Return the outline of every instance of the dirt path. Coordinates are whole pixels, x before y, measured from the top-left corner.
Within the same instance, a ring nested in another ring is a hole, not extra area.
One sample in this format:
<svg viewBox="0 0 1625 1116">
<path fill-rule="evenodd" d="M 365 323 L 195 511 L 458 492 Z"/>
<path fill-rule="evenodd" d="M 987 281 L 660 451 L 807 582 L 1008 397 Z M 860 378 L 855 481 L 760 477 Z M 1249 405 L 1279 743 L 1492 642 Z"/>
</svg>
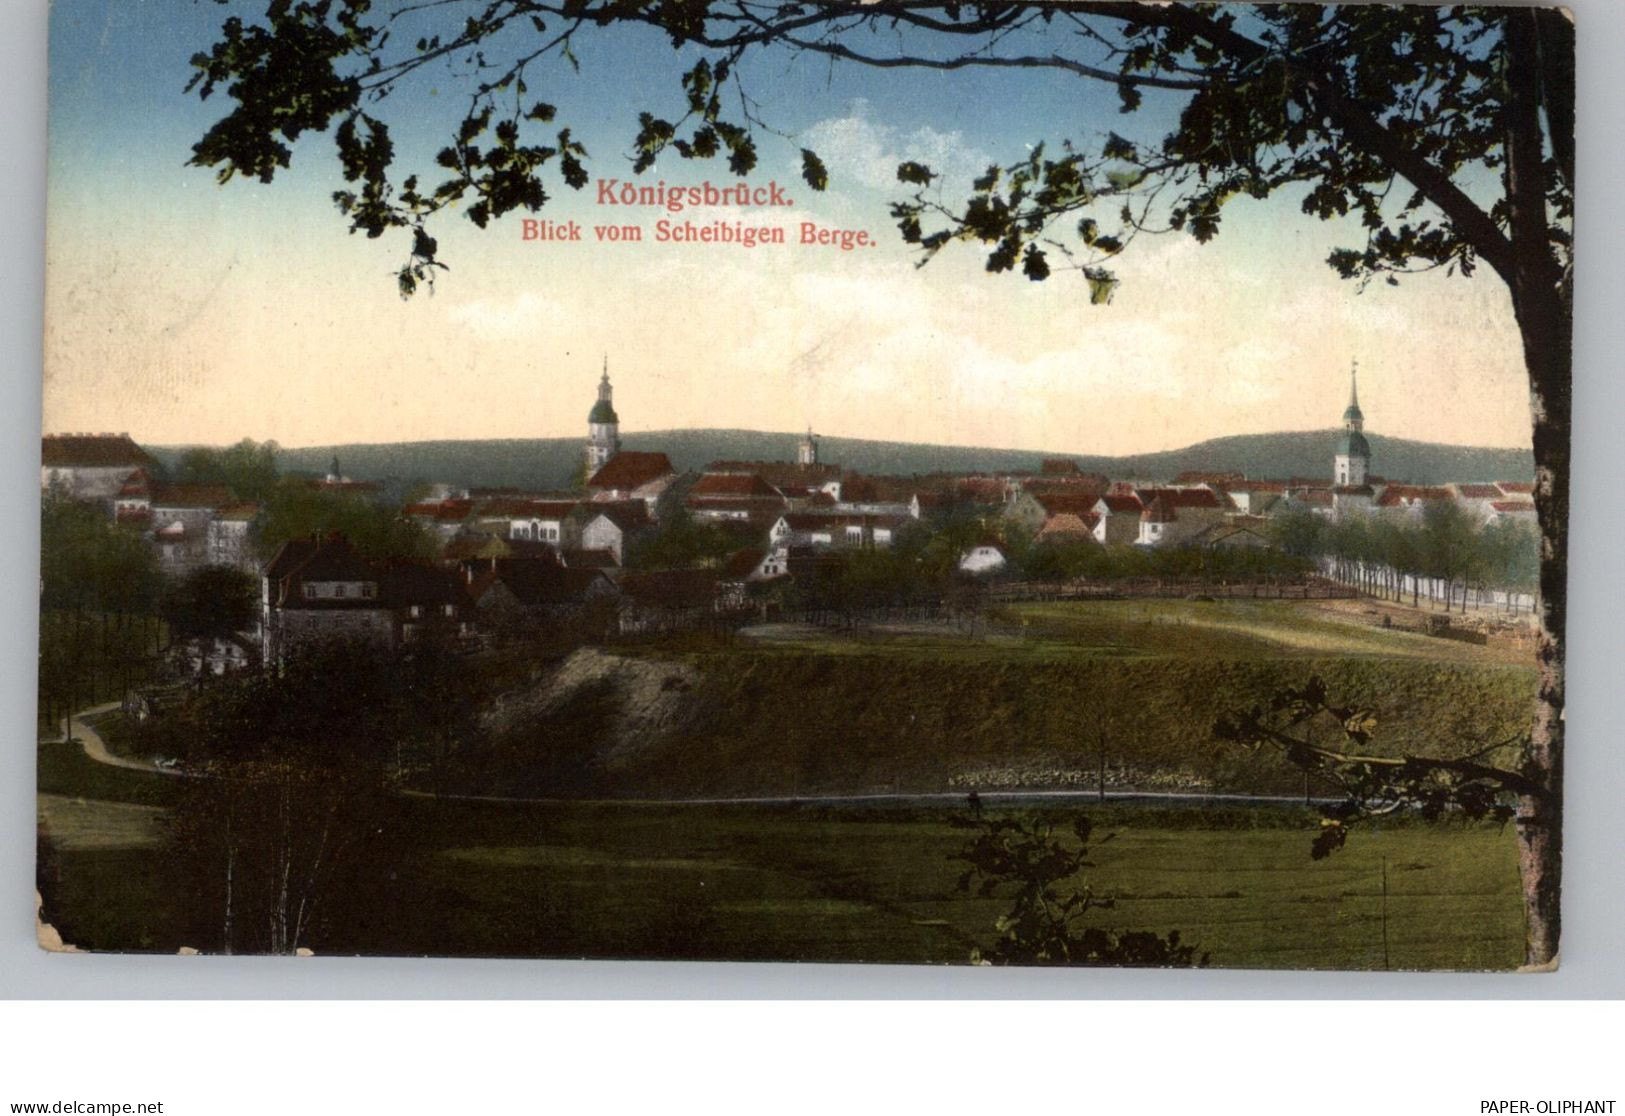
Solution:
<svg viewBox="0 0 1625 1116">
<path fill-rule="evenodd" d="M 96 762 L 116 767 L 170 776 L 178 776 L 183 774 L 177 770 L 164 768 L 145 761 L 130 759 L 112 754 L 101 736 L 84 718 L 100 716 L 121 709 L 121 702 L 109 702 L 82 710 L 72 715 L 69 730 L 70 738 L 79 741 L 87 757 Z"/>
</svg>

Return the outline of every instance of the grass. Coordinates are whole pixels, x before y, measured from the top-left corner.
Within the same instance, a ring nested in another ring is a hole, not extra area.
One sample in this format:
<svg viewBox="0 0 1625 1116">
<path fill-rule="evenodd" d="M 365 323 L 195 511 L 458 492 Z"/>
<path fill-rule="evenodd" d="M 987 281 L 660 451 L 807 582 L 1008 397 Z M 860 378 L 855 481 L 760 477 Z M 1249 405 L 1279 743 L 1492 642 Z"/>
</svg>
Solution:
<svg viewBox="0 0 1625 1116">
<path fill-rule="evenodd" d="M 157 773 L 115 767 L 95 762 L 87 757 L 78 743 L 49 741 L 39 743 L 37 750 L 37 789 L 40 794 L 91 799 L 115 803 L 163 806 L 172 802 L 176 788 L 174 779 Z"/>
<path fill-rule="evenodd" d="M 1101 732 L 1114 769 L 1180 775 L 1221 790 L 1300 790 L 1302 777 L 1273 758 L 1215 746 L 1209 733 L 1214 714 L 1317 672 L 1345 699 L 1377 710 L 1377 749 L 1422 751 L 1497 737 L 1527 725 L 1535 688 L 1531 665 L 1502 651 L 1356 625 L 1289 603 L 1156 601 L 1017 605 L 978 635 L 920 629 L 843 635 L 801 630 L 788 639 L 713 650 L 640 649 L 638 656 L 678 658 L 699 668 L 696 727 L 637 744 L 613 788 L 654 797 L 948 789 L 1093 772 Z M 960 963 L 989 936 L 1005 901 L 957 894 L 952 854 L 965 840 L 944 809 L 661 805 L 626 802 L 485 803 L 406 799 L 364 871 L 330 893 L 308 944 L 320 953 L 623 957 Z M 1097 917 L 1110 928 L 1178 931 L 1223 967 L 1510 969 L 1521 959 L 1522 918 L 1513 832 L 1488 826 L 1389 824 L 1320 863 L 1307 855 L 1316 817 L 1303 809 L 1087 807 L 1101 831 L 1119 835 L 1099 848 L 1089 882 L 1118 901 Z M 178 787 L 165 777 L 91 763 L 75 745 L 43 743 L 38 748 L 47 918 L 83 949 L 173 951 L 183 945 L 210 948 L 185 928 L 203 868 L 154 841 Z M 598 748 L 596 704 L 586 702 L 551 736 L 510 740 L 515 760 L 535 766 L 546 747 Z"/>
<path fill-rule="evenodd" d="M 318 953 L 358 953 L 964 963 L 973 944 L 987 941 L 1005 902 L 960 895 L 953 885 L 959 867 L 948 858 L 965 840 L 942 810 L 663 806 L 603 803 L 509 805 L 420 801 L 408 803 L 390 845 L 389 869 L 332 896 L 311 944 Z M 1114 909 L 1099 912 L 1100 924 L 1123 929 L 1179 930 L 1222 967 L 1382 968 L 1381 866 L 1387 857 L 1389 967 L 1424 969 L 1507 969 L 1519 962 L 1522 929 L 1513 835 L 1491 827 L 1401 825 L 1357 836 L 1345 851 L 1321 863 L 1308 858 L 1310 815 L 1290 810 L 1235 811 L 1215 829 L 1198 813 L 1107 807 L 1088 811 L 1116 839 L 1099 847 L 1089 882 L 1118 898 Z M 187 880 L 175 855 L 142 845 L 123 805 L 98 822 L 51 802 L 46 821 L 57 841 L 58 882 L 47 890 L 47 911 L 67 940 L 87 948 L 171 950 L 190 943 L 178 937 Z M 87 843 L 86 836 L 121 828 L 126 841 Z"/>
<path fill-rule="evenodd" d="M 756 629 L 748 643 L 759 651 L 815 652 L 838 656 L 887 654 L 913 658 L 923 652 L 952 661 L 1068 662 L 1082 658 L 1270 660 L 1337 657 L 1533 666 L 1528 655 L 1509 647 L 1473 645 L 1341 619 L 1317 603 L 1270 600 L 1199 601 L 1150 599 L 1018 603 L 989 609 L 984 622 L 971 631 L 924 624 L 842 630 L 802 626 Z"/>
</svg>

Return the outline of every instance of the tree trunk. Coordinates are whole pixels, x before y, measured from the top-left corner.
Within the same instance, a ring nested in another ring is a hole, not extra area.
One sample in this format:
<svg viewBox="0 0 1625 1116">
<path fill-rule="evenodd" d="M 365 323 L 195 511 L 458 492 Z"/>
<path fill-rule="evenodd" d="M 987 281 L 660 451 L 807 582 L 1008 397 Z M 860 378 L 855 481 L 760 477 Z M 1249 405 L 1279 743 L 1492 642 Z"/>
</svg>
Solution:
<svg viewBox="0 0 1625 1116">
<path fill-rule="evenodd" d="M 1535 495 L 1541 538 L 1537 704 L 1526 771 L 1544 786 L 1544 794 L 1519 797 L 1517 824 L 1526 919 L 1526 967 L 1552 967 L 1559 954 L 1562 844 L 1564 670 L 1571 413 L 1572 320 L 1566 282 L 1549 245 L 1540 112 L 1541 68 L 1535 12 L 1528 10 L 1507 13 L 1506 36 L 1509 63 L 1506 170 L 1509 224 L 1515 256 L 1513 300 L 1530 381 L 1536 487 Z"/>
</svg>

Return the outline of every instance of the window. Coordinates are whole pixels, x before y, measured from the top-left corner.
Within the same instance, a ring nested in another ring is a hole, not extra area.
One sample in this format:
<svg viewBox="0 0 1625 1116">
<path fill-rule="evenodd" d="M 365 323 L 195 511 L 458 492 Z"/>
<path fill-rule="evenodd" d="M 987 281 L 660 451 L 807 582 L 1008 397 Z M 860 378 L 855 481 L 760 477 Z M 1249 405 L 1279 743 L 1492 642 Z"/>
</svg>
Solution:
<svg viewBox="0 0 1625 1116">
<path fill-rule="evenodd" d="M 409 617 L 416 618 L 421 616 L 421 606 L 417 605 L 411 605 L 409 609 Z"/>
<path fill-rule="evenodd" d="M 443 611 L 445 616 L 450 617 L 455 614 L 455 608 L 453 604 L 448 603 L 443 606 Z"/>
<path fill-rule="evenodd" d="M 303 587 L 303 594 L 306 599 L 313 599 L 317 596 L 315 584 L 305 584 Z"/>
<path fill-rule="evenodd" d="M 346 595 L 346 586 L 343 584 L 335 584 L 333 592 L 333 596 L 337 598 L 344 598 Z"/>
<path fill-rule="evenodd" d="M 362 596 L 369 599 L 375 597 L 375 586 L 371 583 L 364 583 L 361 588 Z"/>
</svg>

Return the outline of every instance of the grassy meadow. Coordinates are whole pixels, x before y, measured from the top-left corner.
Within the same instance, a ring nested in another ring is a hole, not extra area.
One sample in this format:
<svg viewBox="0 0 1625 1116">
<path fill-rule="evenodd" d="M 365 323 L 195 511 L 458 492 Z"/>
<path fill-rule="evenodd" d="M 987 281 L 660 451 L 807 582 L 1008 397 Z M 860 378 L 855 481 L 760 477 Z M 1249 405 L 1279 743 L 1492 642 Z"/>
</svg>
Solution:
<svg viewBox="0 0 1625 1116">
<path fill-rule="evenodd" d="M 965 833 L 948 825 L 951 808 L 854 808 L 571 802 L 508 804 L 407 799 L 389 834 L 391 870 L 327 897 L 309 944 L 317 953 L 964 963 L 975 945 L 989 943 L 1004 900 L 963 895 L 954 888 Z M 1522 928 L 1513 834 L 1491 826 L 1399 824 L 1355 837 L 1346 851 L 1319 863 L 1307 855 L 1315 818 L 1307 809 L 1168 809 L 1080 806 L 1112 840 L 1099 846 L 1086 881 L 1116 904 L 1091 916 L 1112 929 L 1178 930 L 1220 966 L 1284 968 L 1506 969 L 1521 957 Z M 40 814 L 54 847 L 47 861 L 46 914 L 68 941 L 89 949 L 173 951 L 185 945 L 189 876 L 161 844 L 162 815 L 140 773 L 119 771 L 136 802 L 78 799 L 55 791 L 40 794 Z M 1382 885 L 1384 859 L 1388 874 L 1386 961 Z"/>
<path fill-rule="evenodd" d="M 1313 673 L 1378 710 L 1380 747 L 1444 746 L 1526 720 L 1534 689 L 1531 665 L 1505 651 L 1350 623 L 1329 611 L 1278 602 L 1020 604 L 1000 611 L 975 633 L 903 628 L 842 633 L 786 628 L 756 631 L 725 647 L 649 647 L 619 654 L 697 671 L 698 723 L 636 749 L 613 790 L 628 799 L 503 803 L 410 796 L 396 802 L 375 868 L 326 896 L 306 945 L 321 953 L 965 963 L 1008 904 L 956 892 L 959 807 L 684 804 L 650 798 L 993 787 L 1000 772 L 1055 782 L 1058 765 L 1092 770 L 1094 729 L 1107 725 L 1116 764 L 1144 772 L 1183 771 L 1211 789 L 1301 789 L 1301 778 L 1217 747 L 1208 736 L 1214 710 Z M 1510 828 L 1401 820 L 1354 836 L 1345 850 L 1319 862 L 1308 855 L 1317 815 L 1307 807 L 1089 805 L 1076 806 L 1114 839 L 1097 847 L 1087 883 L 1117 902 L 1089 916 L 1113 930 L 1178 931 L 1219 966 L 1281 968 L 1510 969 L 1520 962 L 1523 932 L 1514 836 Z M 72 745 L 43 742 L 38 753 L 45 917 L 81 949 L 173 951 L 190 944 L 186 906 L 206 865 L 181 863 L 162 843 L 178 779 L 94 764 Z"/>
</svg>

